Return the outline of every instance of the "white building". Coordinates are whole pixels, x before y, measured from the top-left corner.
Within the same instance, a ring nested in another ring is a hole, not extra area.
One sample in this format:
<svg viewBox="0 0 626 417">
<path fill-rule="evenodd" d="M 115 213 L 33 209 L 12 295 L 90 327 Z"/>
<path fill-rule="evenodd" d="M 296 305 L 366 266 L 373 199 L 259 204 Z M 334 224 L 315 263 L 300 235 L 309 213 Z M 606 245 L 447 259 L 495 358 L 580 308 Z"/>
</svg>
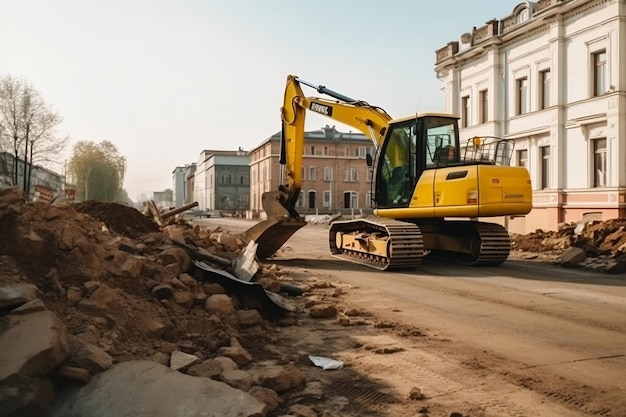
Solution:
<svg viewBox="0 0 626 417">
<path fill-rule="evenodd" d="M 515 139 L 514 164 L 527 166 L 533 185 L 533 210 L 527 217 L 505 219 L 510 231 L 526 233 L 538 229 L 556 229 L 558 223 L 580 220 L 587 213 L 602 219 L 626 216 L 626 0 L 541 0 L 537 2 L 523 2 L 514 7 L 511 14 L 500 20 L 491 20 L 436 51 L 436 76 L 443 82 L 447 111 L 461 115 L 461 139 L 489 135 Z"/>
</svg>

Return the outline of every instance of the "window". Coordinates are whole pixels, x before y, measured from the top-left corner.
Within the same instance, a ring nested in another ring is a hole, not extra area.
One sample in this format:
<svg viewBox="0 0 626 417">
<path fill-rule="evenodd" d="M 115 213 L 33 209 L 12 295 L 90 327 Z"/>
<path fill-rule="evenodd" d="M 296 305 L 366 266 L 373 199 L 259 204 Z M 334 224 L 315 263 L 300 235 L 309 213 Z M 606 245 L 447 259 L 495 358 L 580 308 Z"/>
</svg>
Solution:
<svg viewBox="0 0 626 417">
<path fill-rule="evenodd" d="M 606 157 L 607 145 L 605 137 L 600 139 L 592 139 L 593 153 L 593 187 L 603 187 L 607 185 L 606 178 L 607 180 L 607 162 Z"/>
<path fill-rule="evenodd" d="M 366 191 L 365 207 L 368 208 L 372 208 L 372 193 L 373 192 L 369 191 L 367 193 Z"/>
<path fill-rule="evenodd" d="M 606 85 L 606 74 L 607 60 L 606 51 L 602 50 L 592 54 L 593 64 L 593 96 L 599 96 L 605 94 L 607 90 Z"/>
<path fill-rule="evenodd" d="M 488 120 L 488 90 L 483 90 L 481 91 L 480 92 L 480 122 L 485 124 Z"/>
<path fill-rule="evenodd" d="M 353 191 L 348 191 L 344 193 L 344 208 L 354 208 L 354 209 L 358 208 L 358 193 Z"/>
<path fill-rule="evenodd" d="M 518 166 L 528 167 L 528 150 L 524 149 L 522 150 L 517 150 L 517 160 Z"/>
<path fill-rule="evenodd" d="M 304 191 L 300 191 L 300 193 L 297 202 L 297 207 L 300 208 L 304 208 L 305 204 L 305 196 Z"/>
<path fill-rule="evenodd" d="M 462 107 L 461 111 L 462 111 L 461 119 L 462 125 L 461 127 L 468 127 L 469 125 L 470 109 L 470 98 L 469 96 L 465 96 L 463 97 L 462 98 Z"/>
<path fill-rule="evenodd" d="M 367 148 L 365 147 L 359 147 L 358 150 L 357 154 L 359 158 L 365 158 L 367 152 Z"/>
<path fill-rule="evenodd" d="M 353 167 L 349 167 L 345 169 L 344 174 L 344 181 L 347 182 L 357 182 L 358 180 L 358 172 L 357 168 Z"/>
<path fill-rule="evenodd" d="M 528 112 L 528 81 L 527 77 L 516 79 L 517 88 L 516 86 L 517 95 L 517 99 L 516 114 L 519 115 L 524 114 Z"/>
<path fill-rule="evenodd" d="M 350 156 L 350 147 L 345 147 L 344 150 L 344 156 Z"/>
<path fill-rule="evenodd" d="M 309 155 L 315 155 L 316 153 L 316 149 L 314 145 L 311 145 L 309 149 L 310 149 L 310 151 Z"/>
<path fill-rule="evenodd" d="M 522 9 L 517 13 L 516 18 L 516 22 L 517 24 L 522 23 L 528 20 L 529 18 L 529 11 L 527 7 Z"/>
<path fill-rule="evenodd" d="M 367 175 L 366 182 L 371 183 L 373 179 L 373 169 L 368 167 L 367 171 Z"/>
<path fill-rule="evenodd" d="M 309 168 L 309 180 L 313 181 L 316 180 L 316 168 L 317 167 L 313 166 Z"/>
<path fill-rule="evenodd" d="M 324 181 L 332 181 L 333 179 L 333 167 L 324 167 Z"/>
<path fill-rule="evenodd" d="M 539 95 L 540 102 L 539 103 L 539 109 L 542 110 L 548 108 L 550 105 L 550 90 L 551 74 L 549 69 L 545 70 L 539 72 L 540 76 Z"/>
<path fill-rule="evenodd" d="M 308 207 L 309 209 L 313 209 L 316 208 L 316 192 L 314 191 L 309 191 L 308 196 Z"/>
<path fill-rule="evenodd" d="M 323 149 L 323 154 L 324 156 L 328 156 L 329 154 L 329 148 L 328 146 L 324 146 Z"/>
<path fill-rule="evenodd" d="M 245 175 L 240 175 L 239 180 L 239 184 L 242 185 L 247 185 L 248 183 L 248 177 Z"/>
<path fill-rule="evenodd" d="M 328 190 L 327 190 L 323 192 L 323 202 L 322 206 L 328 208 L 331 206 L 331 192 Z"/>
<path fill-rule="evenodd" d="M 230 174 L 223 174 L 221 178 L 221 183 L 224 184 L 231 184 L 232 182 L 232 178 Z"/>
<path fill-rule="evenodd" d="M 540 146 L 541 166 L 541 188 L 545 189 L 549 188 L 550 184 L 550 146 Z"/>
</svg>

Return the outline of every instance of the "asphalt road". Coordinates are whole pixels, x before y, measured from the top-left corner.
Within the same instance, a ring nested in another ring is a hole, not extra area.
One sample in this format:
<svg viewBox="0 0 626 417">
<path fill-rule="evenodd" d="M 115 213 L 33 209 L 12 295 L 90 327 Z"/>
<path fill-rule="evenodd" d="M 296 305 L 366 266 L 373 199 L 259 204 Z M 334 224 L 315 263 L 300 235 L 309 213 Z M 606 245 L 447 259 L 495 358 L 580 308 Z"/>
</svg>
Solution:
<svg viewBox="0 0 626 417">
<path fill-rule="evenodd" d="M 350 287 L 351 302 L 384 320 L 418 329 L 426 336 L 418 340 L 397 340 L 384 342 L 404 345 L 402 354 L 370 358 L 346 353 L 344 357 L 366 372 L 370 372 L 397 385 L 418 386 L 427 393 L 433 404 L 474 410 L 478 416 L 626 416 L 626 276 L 604 274 L 588 270 L 567 268 L 533 261 L 510 260 L 500 267 L 465 267 L 438 261 L 428 261 L 416 270 L 399 272 L 383 272 L 348 263 L 329 256 L 327 229 L 320 225 L 308 225 L 293 236 L 272 261 L 284 266 L 297 267 L 342 283 Z M 224 230 L 241 231 L 254 222 L 228 219 L 209 219 L 210 224 L 221 224 Z"/>
</svg>

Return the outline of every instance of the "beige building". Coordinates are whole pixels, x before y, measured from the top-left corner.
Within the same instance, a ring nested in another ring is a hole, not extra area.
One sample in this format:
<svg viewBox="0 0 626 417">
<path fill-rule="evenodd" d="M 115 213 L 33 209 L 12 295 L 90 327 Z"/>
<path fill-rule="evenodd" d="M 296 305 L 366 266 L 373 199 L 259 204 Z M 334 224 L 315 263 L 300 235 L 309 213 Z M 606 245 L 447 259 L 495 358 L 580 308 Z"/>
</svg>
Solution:
<svg viewBox="0 0 626 417">
<path fill-rule="evenodd" d="M 463 34 L 437 51 L 435 68 L 438 78 L 443 82 L 447 111 L 461 115 L 461 141 L 476 136 L 491 135 L 515 140 L 514 164 L 528 167 L 533 188 L 533 211 L 527 216 L 504 219 L 512 232 L 530 232 L 538 228 L 555 229 L 560 222 L 578 221 L 586 214 L 602 219 L 626 216 L 626 3 L 622 0 L 540 0 L 512 5 L 512 12 L 501 19 L 494 19 Z"/>
<path fill-rule="evenodd" d="M 367 165 L 365 157 L 367 153 L 373 154 L 372 142 L 363 134 L 350 132 L 346 133 L 339 132 L 333 127 L 326 126 L 322 129 L 305 133 L 305 146 L 303 160 L 302 187 L 296 208 L 301 215 L 335 213 L 340 212 L 345 213 L 358 212 L 371 208 L 371 171 Z M 277 190 L 283 166 L 279 165 L 280 131 L 250 151 L 250 205 L 249 218 L 265 218 L 260 198 L 264 192 Z"/>
</svg>

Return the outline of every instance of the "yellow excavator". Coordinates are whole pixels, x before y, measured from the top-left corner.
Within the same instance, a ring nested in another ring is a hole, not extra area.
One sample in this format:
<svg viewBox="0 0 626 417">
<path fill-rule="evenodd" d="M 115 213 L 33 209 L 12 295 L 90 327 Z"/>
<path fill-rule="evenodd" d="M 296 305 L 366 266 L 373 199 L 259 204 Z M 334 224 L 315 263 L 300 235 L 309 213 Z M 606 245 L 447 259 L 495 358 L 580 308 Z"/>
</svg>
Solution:
<svg viewBox="0 0 626 417">
<path fill-rule="evenodd" d="M 294 208 L 300 194 L 305 133 L 304 129 L 306 112 L 312 111 L 359 130 L 372 139 L 375 155 L 367 155 L 366 162 L 373 172 L 373 216 L 332 222 L 329 231 L 330 251 L 334 256 L 381 270 L 406 269 L 417 267 L 426 255 L 443 255 L 449 260 L 469 265 L 500 265 L 507 259 L 510 251 L 510 238 L 506 229 L 499 224 L 479 221 L 481 217 L 524 215 L 530 212 L 532 205 L 531 182 L 526 168 L 510 166 L 514 141 L 492 137 L 472 137 L 464 145 L 460 142 L 457 116 L 443 113 L 422 113 L 393 120 L 383 109 L 289 75 L 287 80 L 281 112 L 282 124 L 280 164 L 284 165 L 278 189 L 262 194 L 262 204 L 267 218 L 244 232 L 244 237 L 257 243 L 257 256 L 261 259 L 271 257 L 305 222 Z M 301 89 L 303 84 L 331 98 L 306 97 Z"/>
</svg>

